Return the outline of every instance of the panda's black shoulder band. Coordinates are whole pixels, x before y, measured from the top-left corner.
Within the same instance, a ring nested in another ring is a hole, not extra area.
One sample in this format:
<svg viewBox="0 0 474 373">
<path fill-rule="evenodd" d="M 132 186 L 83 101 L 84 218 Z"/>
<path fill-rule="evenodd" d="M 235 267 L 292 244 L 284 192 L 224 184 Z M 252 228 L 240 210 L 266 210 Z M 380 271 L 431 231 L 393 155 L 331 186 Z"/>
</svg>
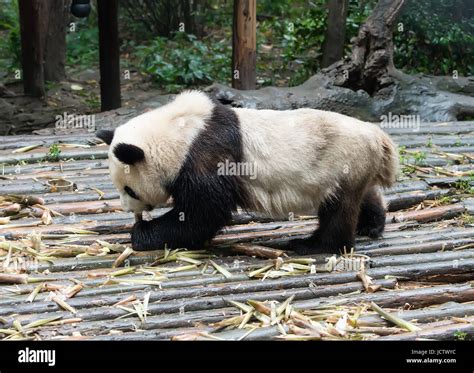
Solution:
<svg viewBox="0 0 474 373">
<path fill-rule="evenodd" d="M 238 118 L 234 110 L 216 102 L 213 111 L 204 128 L 196 137 L 191 145 L 179 172 L 175 180 L 166 187 L 174 199 L 174 208 L 164 215 L 145 224 L 137 225 L 132 236 L 133 246 L 143 250 L 161 247 L 165 245 L 170 248 L 200 248 L 206 242 L 212 239 L 219 230 L 231 221 L 232 212 L 236 210 L 238 205 L 245 206 L 248 199 L 248 194 L 243 181 L 240 176 L 217 173 L 219 164 L 223 162 L 243 162 L 243 148 L 241 132 Z"/>
</svg>

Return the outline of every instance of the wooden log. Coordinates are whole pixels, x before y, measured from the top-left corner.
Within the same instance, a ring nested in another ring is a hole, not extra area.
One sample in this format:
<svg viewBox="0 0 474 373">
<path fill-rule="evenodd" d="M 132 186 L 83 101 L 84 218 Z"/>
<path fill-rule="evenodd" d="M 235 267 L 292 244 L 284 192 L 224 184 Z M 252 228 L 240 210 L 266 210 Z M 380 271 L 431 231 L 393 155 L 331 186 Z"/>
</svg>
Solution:
<svg viewBox="0 0 474 373">
<path fill-rule="evenodd" d="M 229 294 L 225 296 L 212 296 L 196 298 L 174 299 L 157 303 L 149 304 L 148 309 L 151 315 L 155 315 L 174 314 L 186 313 L 190 315 L 196 311 L 202 311 L 207 310 L 214 314 L 213 310 L 220 309 L 221 319 L 226 317 L 227 311 L 229 308 L 229 301 L 236 301 L 245 302 L 249 299 L 264 301 L 270 299 L 282 302 L 292 295 L 297 299 L 311 299 L 315 297 L 329 297 L 341 294 L 345 294 L 363 289 L 363 285 L 359 282 L 349 284 L 329 286 L 324 288 L 312 288 L 286 289 L 286 291 L 277 290 L 252 293 Z M 108 319 L 110 329 L 121 324 L 115 324 L 116 318 L 128 313 L 120 308 L 101 308 L 82 309 L 78 309 L 75 316 L 85 321 L 75 327 L 79 331 L 96 327 L 96 323 Z M 45 317 L 40 313 L 34 313 L 32 314 L 25 314 L 21 316 L 22 323 L 27 323 Z M 395 282 L 392 280 L 382 280 L 378 283 L 394 288 Z M 62 315 L 63 311 L 56 311 L 52 312 L 48 312 L 48 317 L 53 317 Z M 146 328 L 153 327 L 160 327 L 159 320 L 151 324 L 147 323 Z M 13 318 L 6 318 L 8 325 L 8 320 L 12 322 Z M 73 299 L 69 299 L 68 303 L 73 304 Z M 54 309 L 57 307 L 49 306 L 48 309 Z"/>
<path fill-rule="evenodd" d="M 464 304 L 451 302 L 438 306 L 440 307 L 431 307 L 415 310 L 400 310 L 395 314 L 399 317 L 407 321 L 416 321 L 422 323 L 435 321 L 452 317 L 462 317 L 474 315 L 474 304 L 468 303 Z M 357 325 L 362 326 L 387 326 L 391 324 L 377 315 L 371 316 L 361 316 L 357 321 Z"/>
<path fill-rule="evenodd" d="M 419 244 L 415 244 L 411 245 L 410 244 L 400 245 L 389 247 L 377 249 L 364 249 L 357 250 L 358 253 L 368 255 L 372 257 L 383 255 L 389 255 L 410 254 L 436 252 L 442 250 L 451 250 L 457 247 L 472 243 L 472 237 L 467 237 L 458 239 L 442 241 L 441 242 L 433 240 L 435 242 L 430 242 L 430 241 Z"/>
<path fill-rule="evenodd" d="M 437 263 L 430 265 L 425 264 L 406 266 L 370 269 L 367 274 L 374 279 L 380 279 L 388 276 L 398 276 L 407 279 L 421 279 L 427 276 L 442 273 L 468 273 L 474 271 L 474 260 L 464 260 L 454 267 L 452 261 Z M 424 288 L 415 290 L 414 299 L 420 307 L 430 301 L 441 303 L 448 301 L 469 301 L 474 295 L 474 289 L 455 285 L 451 287 L 432 287 L 434 293 L 423 293 Z M 343 272 L 326 275 L 307 275 L 303 278 L 291 279 L 280 279 L 273 282 L 274 287 L 282 281 L 291 281 L 293 285 L 297 286 L 298 282 L 304 286 L 311 282 L 315 285 L 338 284 L 357 281 L 357 272 Z M 187 287 L 226 282 L 245 281 L 246 275 L 229 278 L 201 278 L 163 282 L 161 287 Z M 186 301 L 178 304 L 166 304 L 156 305 L 155 312 L 175 312 L 184 304 L 195 309 L 201 309 L 200 307 L 210 307 L 217 302 L 222 302 L 222 297 L 210 300 L 205 298 Z M 368 298 L 381 306 L 404 304 L 402 297 L 412 293 L 400 292 L 390 292 L 391 299 L 378 298 L 378 293 L 368 294 L 376 298 Z M 278 290 L 263 293 L 263 298 L 271 294 L 280 299 L 282 292 Z M 312 303 L 302 303 L 302 308 L 310 308 L 320 304 L 319 300 Z M 238 293 L 234 300 L 243 299 L 246 297 Z M 98 316 L 89 316 L 81 314 L 77 317 L 85 318 Z M 439 294 L 438 289 L 445 289 L 445 294 Z M 422 292 L 419 300 L 416 296 L 418 290 Z M 308 293 L 298 293 L 300 297 Z M 252 296 L 252 299 L 260 300 L 260 298 Z"/>
<path fill-rule="evenodd" d="M 435 199 L 440 198 L 449 194 L 451 190 L 435 190 L 431 191 L 424 192 L 420 191 L 412 192 L 401 194 L 390 195 L 385 198 L 388 204 L 388 211 L 392 212 L 408 208 L 418 204 L 428 199 Z"/>
<path fill-rule="evenodd" d="M 160 329 L 148 330 L 133 332 L 126 332 L 122 334 L 112 335 L 104 335 L 92 336 L 87 340 L 122 341 L 132 341 L 155 340 L 169 340 L 174 337 L 184 334 L 200 332 L 210 332 L 215 328 L 204 326 L 195 326 L 197 327 L 190 328 L 182 327 L 178 329 Z M 218 314 L 214 318 L 206 317 L 206 324 L 216 322 L 220 320 Z M 62 337 L 59 339 L 67 339 Z"/>
<path fill-rule="evenodd" d="M 58 334 L 65 336 L 70 335 L 73 331 L 78 331 L 87 336 L 107 337 L 103 334 L 108 334 L 111 329 L 126 332 L 131 332 L 143 328 L 147 329 L 143 335 L 158 335 L 163 332 L 156 332 L 156 329 L 168 330 L 168 332 L 181 330 L 177 328 L 189 328 L 189 325 L 194 325 L 212 323 L 217 322 L 225 318 L 238 315 L 241 312 L 234 308 L 227 308 L 223 309 L 191 312 L 186 312 L 182 314 L 177 314 L 153 316 L 148 316 L 145 325 L 140 325 L 139 319 L 128 319 L 110 320 L 90 322 L 83 322 L 73 326 L 67 326 L 52 329 Z M 45 327 L 37 332 L 47 336 L 52 328 Z M 133 333 L 127 333 L 132 337 L 131 340 L 135 339 Z"/>
<path fill-rule="evenodd" d="M 410 290 L 386 292 L 382 293 L 381 292 L 351 296 L 348 296 L 346 301 L 355 303 L 362 302 L 376 302 L 379 306 L 393 308 L 407 305 L 411 305 L 414 308 L 420 308 L 436 304 L 440 304 L 451 301 L 458 302 L 469 302 L 474 300 L 474 291 L 469 284 L 454 284 L 456 285 L 437 286 L 426 288 L 419 288 Z M 309 309 L 322 306 L 323 304 L 330 303 L 330 300 L 307 300 L 303 301 L 294 302 L 294 306 L 298 309 Z"/>
<path fill-rule="evenodd" d="M 424 122 L 420 127 L 416 134 L 417 136 L 430 135 L 434 136 L 437 135 L 443 135 L 460 134 L 473 132 L 473 125 L 474 121 L 467 121 L 463 122 L 463 126 L 459 126 L 459 122 Z M 387 128 L 385 131 L 391 135 L 399 135 L 403 134 L 408 135 L 413 135 L 413 128 Z"/>
<path fill-rule="evenodd" d="M 49 152 L 49 148 L 38 148 L 33 151 L 25 153 L 5 154 L 0 154 L 0 164 L 17 164 L 23 161 L 29 163 L 33 163 L 44 160 Z M 72 158 L 75 159 L 90 159 L 93 157 L 94 160 L 99 159 L 107 159 L 108 154 L 108 150 L 104 148 L 100 148 L 73 148 L 63 151 L 58 155 L 58 159 L 64 161 Z"/>
<path fill-rule="evenodd" d="M 255 89 L 256 85 L 256 0 L 234 0 L 233 23 L 233 44 L 232 63 L 232 87 L 243 90 Z"/>
<path fill-rule="evenodd" d="M 453 205 L 443 206 L 427 209 L 416 211 L 409 211 L 390 215 L 392 222 L 401 222 L 411 220 L 415 220 L 421 223 L 423 223 L 445 219 L 449 219 L 457 216 L 461 214 L 465 211 L 465 207 L 461 204 L 455 204 Z"/>
<path fill-rule="evenodd" d="M 391 230 L 384 232 L 383 237 L 375 240 L 366 239 L 367 244 L 365 248 L 373 247 L 374 248 L 379 248 L 380 242 L 387 241 L 391 243 L 402 244 L 421 240 L 425 242 L 433 241 L 428 238 L 435 237 L 435 240 L 453 238 L 455 239 L 474 235 L 474 229 L 472 228 L 461 227 L 461 228 L 451 226 L 449 227 L 443 227 L 436 224 L 428 224 L 424 225 L 415 225 L 416 230 L 407 230 L 401 233 L 400 231 L 391 231 Z M 371 246 L 373 242 L 377 246 Z"/>
<path fill-rule="evenodd" d="M 448 234 L 454 238 L 452 241 L 432 242 L 428 242 L 415 245 L 411 244 L 390 246 L 377 249 L 370 248 L 366 250 L 363 246 L 357 252 L 368 255 L 373 258 L 375 264 L 377 262 L 376 257 L 391 255 L 406 255 L 420 253 L 432 253 L 441 250 L 446 251 L 472 242 L 472 234 L 474 234 L 474 230 L 456 232 L 448 230 Z M 38 269 L 42 271 L 47 269 L 51 272 L 66 271 L 75 268 L 77 270 L 97 268 L 101 266 L 108 266 L 115 258 L 109 258 L 97 258 L 97 263 L 94 264 L 94 258 L 89 258 L 84 264 L 76 259 L 70 260 L 60 260 L 50 264 L 39 264 Z M 439 253 L 434 255 L 420 256 L 420 259 L 426 262 L 433 261 L 429 258 L 439 258 L 435 260 L 443 261 L 443 254 Z M 464 249 L 458 254 L 448 254 L 448 258 L 465 258 L 469 257 L 471 251 L 465 251 L 468 253 L 463 253 Z M 144 263 L 146 259 L 139 259 L 136 253 L 131 260 L 134 263 Z M 447 233 L 442 233 L 439 237 L 435 236 L 428 237 L 437 240 L 445 239 Z M 403 257 L 400 263 L 407 264 L 411 258 Z M 89 228 L 99 231 L 102 229 L 98 226 L 89 226 Z M 90 243 L 94 242 L 98 236 L 92 236 L 89 240 Z M 128 234 L 124 232 L 123 236 L 125 240 L 128 239 Z M 216 248 L 216 253 L 225 254 Z M 109 241 L 107 237 L 101 237 L 102 240 Z M 386 264 L 392 260 L 384 258 Z M 150 258 L 157 254 L 150 252 Z M 461 236 L 468 235 L 460 239 L 454 239 Z M 419 242 L 422 241 L 419 237 L 415 239 Z M 311 257 L 318 258 L 318 255 L 311 255 Z M 413 238 L 409 238 L 408 241 L 413 241 Z M 87 228 L 87 224 L 82 226 Z M 321 255 L 322 259 L 325 256 Z"/>
<path fill-rule="evenodd" d="M 377 340 L 394 340 L 403 341 L 423 339 L 444 340 L 456 340 L 456 333 L 464 334 L 464 338 L 472 339 L 474 336 L 474 317 L 466 318 L 466 323 L 448 323 L 450 324 L 436 327 L 424 326 L 423 330 L 415 332 L 406 333 L 395 336 L 388 336 L 377 338 Z"/>
<path fill-rule="evenodd" d="M 322 304 L 330 304 L 334 303 L 343 304 L 352 304 L 372 300 L 386 307 L 403 304 L 403 298 L 410 302 L 416 299 L 421 300 L 420 307 L 429 304 L 443 303 L 446 298 L 469 300 L 474 299 L 474 290 L 467 285 L 456 286 L 424 288 L 397 292 L 397 297 L 393 300 L 393 292 L 376 293 L 357 295 L 344 295 L 335 297 L 321 298 L 318 300 L 309 300 L 297 301 L 293 303 L 297 309 L 311 309 L 305 305 L 319 306 Z M 149 316 L 146 323 L 142 328 L 148 329 L 185 327 L 194 321 L 204 320 L 208 317 L 212 317 L 214 322 L 240 313 L 236 309 L 227 307 L 218 310 L 208 305 L 206 309 L 192 311 L 187 307 L 187 303 L 183 302 L 181 306 L 184 311 L 179 313 L 173 313 L 169 315 Z M 67 325 L 55 330 L 60 334 L 67 334 L 73 331 L 79 331 L 83 333 L 97 334 L 107 332 L 111 329 L 117 329 L 131 331 L 138 326 L 139 320 L 135 319 L 137 321 L 124 319 L 116 320 L 108 320 L 114 316 L 107 311 L 102 314 L 102 319 L 98 320 L 94 318 L 89 321 L 85 321 L 73 327 Z M 24 322 L 29 322 L 34 318 L 25 318 Z M 57 313 L 52 313 L 47 316 L 52 317 Z M 33 317 L 42 317 L 40 314 Z M 220 319 L 216 316 L 220 314 Z"/>
<path fill-rule="evenodd" d="M 400 255 L 394 255 L 396 256 L 389 255 L 381 257 L 371 258 L 370 263 L 371 268 L 380 267 L 405 265 L 415 263 L 429 263 L 453 260 L 474 259 L 474 249 L 468 249 L 461 251 L 447 251 L 431 253 Z"/>
<path fill-rule="evenodd" d="M 424 322 L 433 320 L 437 318 L 458 317 L 463 317 L 466 315 L 472 315 L 474 312 L 474 305 L 467 304 L 463 311 L 461 307 L 455 307 L 445 308 L 441 306 L 434 309 L 429 308 L 418 310 L 414 310 L 404 311 L 398 314 L 399 317 L 403 317 L 406 320 L 416 320 L 419 322 Z M 260 328 L 246 337 L 245 340 L 268 340 L 280 335 L 282 333 L 275 327 L 267 327 L 263 328 Z M 358 319 L 358 326 L 388 326 L 390 323 L 377 316 L 363 316 Z M 213 336 L 227 340 L 238 340 L 248 332 L 247 330 L 237 329 L 217 333 L 213 333 Z M 411 333 L 405 333 L 401 335 L 397 334 L 385 339 L 404 340 L 406 335 L 410 339 Z M 163 339 L 167 337 L 163 329 L 159 335 L 163 336 Z M 124 339 L 131 339 L 131 336 L 128 336 Z M 451 334 L 451 338 L 447 338 L 453 340 L 453 334 Z M 366 322 L 365 320 L 371 320 L 370 322 Z"/>
<path fill-rule="evenodd" d="M 307 299 L 312 296 L 329 296 L 363 290 L 361 282 L 353 282 L 342 285 L 329 285 L 324 288 L 308 289 L 308 283 L 293 286 L 288 282 L 276 292 L 274 284 L 256 280 L 239 283 L 230 283 L 225 285 L 196 288 L 171 289 L 162 291 L 150 291 L 149 302 L 164 304 L 166 302 L 171 303 L 171 309 L 175 309 L 177 303 L 186 302 L 190 299 L 206 298 L 213 307 L 222 308 L 229 305 L 224 298 L 230 297 L 237 300 L 246 298 L 259 300 L 269 296 L 276 300 L 287 299 L 290 295 L 295 294 L 295 299 Z M 79 310 L 105 306 L 111 306 L 123 299 L 123 294 L 119 294 L 99 297 L 84 297 L 81 291 L 81 296 L 68 300 L 69 305 Z M 36 302 L 27 304 L 6 306 L 0 309 L 0 315 L 7 315 L 15 313 L 22 314 L 32 314 L 44 312 L 44 302 Z M 379 280 L 375 283 L 385 288 L 392 289 L 396 286 L 396 279 Z M 48 304 L 48 311 L 60 311 L 59 307 L 54 304 Z M 139 298 L 145 295 L 146 291 L 133 293 Z M 188 310 L 192 310 L 193 305 L 189 303 L 183 303 Z M 174 311 L 166 311 L 168 307 L 156 312 L 170 313 Z M 221 301 L 217 300 L 220 296 Z"/>
<path fill-rule="evenodd" d="M 428 185 L 422 180 L 401 180 L 403 181 L 399 181 L 391 187 L 386 190 L 385 193 L 392 194 L 397 194 L 410 192 L 423 191 L 427 191 L 428 189 Z"/>
</svg>

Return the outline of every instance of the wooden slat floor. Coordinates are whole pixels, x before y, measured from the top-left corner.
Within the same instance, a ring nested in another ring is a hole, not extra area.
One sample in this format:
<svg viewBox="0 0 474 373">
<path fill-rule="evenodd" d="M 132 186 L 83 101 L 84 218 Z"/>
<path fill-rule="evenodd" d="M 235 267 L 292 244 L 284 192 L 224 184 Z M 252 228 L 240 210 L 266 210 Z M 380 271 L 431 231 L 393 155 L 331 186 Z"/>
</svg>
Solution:
<svg viewBox="0 0 474 373">
<path fill-rule="evenodd" d="M 21 205 L 8 219 L 0 206 L 0 270 L 0 339 L 90 339 L 113 340 L 158 339 L 466 339 L 474 337 L 474 172 L 474 122 L 422 123 L 418 132 L 408 129 L 387 129 L 402 150 L 403 161 L 415 167 L 385 194 L 389 204 L 386 233 L 382 239 L 358 238 L 355 252 L 370 257 L 365 273 L 372 278 L 373 284 L 367 288 L 356 271 L 339 269 L 329 272 L 325 266 L 329 255 L 322 254 L 301 258 L 288 251 L 286 257 L 276 260 L 237 254 L 233 249 L 235 244 L 258 245 L 283 249 L 287 240 L 305 236 L 318 225 L 315 217 L 298 217 L 292 221 L 273 221 L 260 215 L 241 212 L 235 214 L 234 224 L 220 232 L 210 249 L 193 255 L 181 252 L 154 264 L 165 255 L 163 250 L 131 254 L 119 268 L 113 268 L 114 262 L 129 245 L 129 231 L 133 223 L 133 214 L 121 212 L 118 197 L 108 175 L 106 146 L 95 141 L 92 133 L 49 136 L 13 136 L 0 138 L 0 197 L 13 194 L 42 197 L 44 205 Z M 382 319 L 373 309 L 372 302 L 412 324 L 407 328 Z M 46 181 L 53 178 L 62 178 L 74 183 L 75 191 L 52 192 Z M 52 144 L 60 145 L 59 161 L 45 161 Z M 12 152 L 25 146 L 37 146 L 28 152 Z M 266 278 L 251 276 L 258 269 L 267 274 Z M 157 209 L 152 215 L 162 214 L 165 209 Z"/>
</svg>

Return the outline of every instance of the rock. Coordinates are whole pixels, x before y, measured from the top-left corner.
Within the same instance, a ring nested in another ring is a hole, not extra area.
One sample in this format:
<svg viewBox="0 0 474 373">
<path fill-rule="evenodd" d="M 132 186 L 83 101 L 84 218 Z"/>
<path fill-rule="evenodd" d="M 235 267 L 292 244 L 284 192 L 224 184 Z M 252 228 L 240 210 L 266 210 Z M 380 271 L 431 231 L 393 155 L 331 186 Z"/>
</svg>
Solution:
<svg viewBox="0 0 474 373">
<path fill-rule="evenodd" d="M 3 119 L 11 119 L 13 116 L 15 112 L 15 109 L 13 105 L 12 105 L 4 99 L 0 98 L 0 118 Z"/>
<path fill-rule="evenodd" d="M 34 122 L 35 118 L 34 115 L 27 113 L 21 113 L 16 116 L 16 120 L 19 122 Z"/>
<path fill-rule="evenodd" d="M 382 114 L 390 113 L 400 115 L 419 115 L 422 121 L 454 121 L 468 117 L 474 116 L 474 98 L 470 96 L 444 91 L 437 88 L 433 81 L 443 77 L 427 77 L 407 75 L 397 70 L 389 77 L 393 83 L 383 87 L 372 96 L 360 89 L 355 92 L 347 88 L 340 87 L 333 81 L 333 77 L 326 68 L 322 73 L 316 74 L 300 86 L 288 88 L 267 87 L 257 90 L 240 91 L 220 84 L 211 85 L 204 90 L 223 103 L 238 107 L 285 110 L 307 107 L 338 112 L 367 121 L 379 121 Z M 463 88 L 464 92 L 470 92 L 472 78 L 465 78 Z"/>
<path fill-rule="evenodd" d="M 7 89 L 4 85 L 0 83 L 0 97 L 14 97 L 15 95 L 15 93 Z"/>
</svg>

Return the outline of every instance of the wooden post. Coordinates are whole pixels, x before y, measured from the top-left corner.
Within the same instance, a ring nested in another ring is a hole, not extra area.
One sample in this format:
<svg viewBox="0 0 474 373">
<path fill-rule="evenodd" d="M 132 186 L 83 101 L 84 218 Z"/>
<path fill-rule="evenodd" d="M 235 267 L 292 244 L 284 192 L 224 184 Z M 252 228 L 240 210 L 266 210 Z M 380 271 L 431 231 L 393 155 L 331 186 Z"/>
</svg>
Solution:
<svg viewBox="0 0 474 373">
<path fill-rule="evenodd" d="M 233 44 L 232 67 L 232 87 L 238 89 L 244 90 L 255 89 L 256 85 L 256 0 L 234 0 L 233 27 Z"/>
<path fill-rule="evenodd" d="M 101 102 L 101 110 L 104 111 L 121 107 L 120 82 L 120 71 L 118 27 L 118 0 L 97 0 L 98 15 L 99 35 L 100 74 Z"/>
<path fill-rule="evenodd" d="M 45 95 L 44 75 L 44 47 L 47 34 L 48 16 L 48 9 L 47 2 L 40 0 L 19 0 L 21 43 L 22 75 L 25 94 L 37 97 L 41 97 Z"/>
</svg>

